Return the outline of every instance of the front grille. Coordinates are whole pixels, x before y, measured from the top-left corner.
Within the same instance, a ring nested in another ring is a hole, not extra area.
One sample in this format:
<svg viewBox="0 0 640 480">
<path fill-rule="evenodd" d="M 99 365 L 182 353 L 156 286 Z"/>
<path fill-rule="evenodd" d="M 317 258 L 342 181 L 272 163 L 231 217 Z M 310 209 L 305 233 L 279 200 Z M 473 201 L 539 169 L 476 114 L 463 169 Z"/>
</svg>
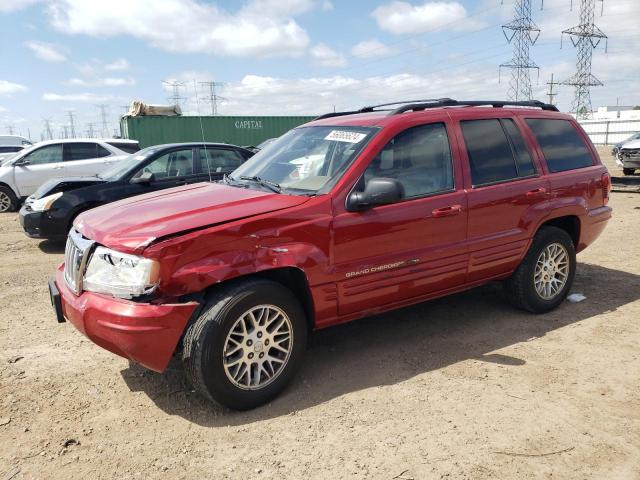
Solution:
<svg viewBox="0 0 640 480">
<path fill-rule="evenodd" d="M 621 151 L 621 155 L 632 160 L 640 160 L 640 149 L 630 149 L 626 150 L 626 149 Z"/>
<path fill-rule="evenodd" d="M 82 281 L 87 262 L 94 242 L 90 240 L 83 238 L 80 233 L 72 229 L 68 235 L 65 251 L 65 256 L 64 277 L 67 284 L 72 291 L 77 295 L 82 291 Z"/>
</svg>

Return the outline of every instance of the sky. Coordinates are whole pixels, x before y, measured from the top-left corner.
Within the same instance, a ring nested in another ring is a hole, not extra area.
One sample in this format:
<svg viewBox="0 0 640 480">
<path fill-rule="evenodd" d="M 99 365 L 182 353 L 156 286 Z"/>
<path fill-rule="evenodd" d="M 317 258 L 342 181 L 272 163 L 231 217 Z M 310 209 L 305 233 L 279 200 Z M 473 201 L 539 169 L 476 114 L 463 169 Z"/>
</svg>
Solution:
<svg viewBox="0 0 640 480">
<path fill-rule="evenodd" d="M 498 66 L 511 60 L 513 52 L 500 27 L 514 16 L 514 0 L 225 0 L 0 0 L 0 135 L 12 131 L 40 141 L 47 118 L 54 134 L 59 136 L 72 113 L 77 136 L 102 130 L 101 104 L 112 136 L 120 116 L 133 99 L 152 104 L 170 104 L 171 89 L 165 82 L 178 82 L 185 114 L 211 113 L 205 81 L 218 81 L 218 113 L 224 115 L 310 115 L 394 101 L 446 97 L 462 99 L 506 99 L 511 72 Z M 605 84 L 591 89 L 592 105 L 640 105 L 640 28 L 640 0 L 597 0 L 595 22 L 608 37 L 593 52 L 593 74 Z M 575 72 L 576 50 L 567 36 L 561 43 L 561 31 L 578 24 L 578 1 L 554 0 L 531 0 L 534 21 L 542 31 L 531 51 L 531 58 L 540 68 L 531 72 L 535 99 L 545 100 L 551 73 L 556 81 L 568 79 Z M 556 86 L 558 107 L 568 112 L 573 98 L 573 86 Z"/>
</svg>

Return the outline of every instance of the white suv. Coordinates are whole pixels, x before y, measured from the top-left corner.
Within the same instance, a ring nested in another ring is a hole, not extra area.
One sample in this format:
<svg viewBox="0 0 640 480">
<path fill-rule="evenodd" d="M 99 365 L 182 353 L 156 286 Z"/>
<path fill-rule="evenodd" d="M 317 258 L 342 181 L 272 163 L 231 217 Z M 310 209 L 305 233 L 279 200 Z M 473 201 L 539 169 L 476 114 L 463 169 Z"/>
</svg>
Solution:
<svg viewBox="0 0 640 480">
<path fill-rule="evenodd" d="M 40 142 L 19 152 L 4 161 L 0 167 L 0 212 L 13 211 L 18 207 L 20 200 L 25 198 L 34 193 L 41 184 L 52 178 L 67 176 L 93 176 L 98 174 L 115 163 L 125 158 L 139 149 L 138 141 L 117 139 L 69 139 Z"/>
</svg>

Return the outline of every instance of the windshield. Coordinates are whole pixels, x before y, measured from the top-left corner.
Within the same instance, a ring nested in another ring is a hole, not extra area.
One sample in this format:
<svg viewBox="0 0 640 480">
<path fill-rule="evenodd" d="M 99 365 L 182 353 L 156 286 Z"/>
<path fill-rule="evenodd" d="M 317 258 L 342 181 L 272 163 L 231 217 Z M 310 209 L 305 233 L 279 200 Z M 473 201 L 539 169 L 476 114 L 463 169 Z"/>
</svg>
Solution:
<svg viewBox="0 0 640 480">
<path fill-rule="evenodd" d="M 229 179 L 233 182 L 245 182 L 257 180 L 278 186 L 288 193 L 313 194 L 337 181 L 355 157 L 376 133 L 378 129 L 369 127 L 323 127 L 303 127 L 292 130 L 277 139 L 266 149 L 260 151 L 233 172 Z"/>
<path fill-rule="evenodd" d="M 148 147 L 135 153 L 135 154 L 130 155 L 123 160 L 118 162 L 98 175 L 98 178 L 109 181 L 118 180 L 127 174 L 144 160 L 145 160 L 160 150 L 157 146 L 155 147 Z"/>
</svg>

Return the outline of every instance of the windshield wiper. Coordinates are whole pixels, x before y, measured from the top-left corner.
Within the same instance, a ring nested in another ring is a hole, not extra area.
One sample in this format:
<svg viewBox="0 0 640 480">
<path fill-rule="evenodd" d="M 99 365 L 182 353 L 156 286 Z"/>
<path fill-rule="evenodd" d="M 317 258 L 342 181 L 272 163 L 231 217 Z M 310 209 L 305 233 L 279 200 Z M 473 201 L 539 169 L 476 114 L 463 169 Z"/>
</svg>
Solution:
<svg viewBox="0 0 640 480">
<path fill-rule="evenodd" d="M 276 193 L 281 193 L 282 187 L 278 183 L 263 179 L 257 176 L 240 176 L 239 179 L 254 182 Z"/>
</svg>

